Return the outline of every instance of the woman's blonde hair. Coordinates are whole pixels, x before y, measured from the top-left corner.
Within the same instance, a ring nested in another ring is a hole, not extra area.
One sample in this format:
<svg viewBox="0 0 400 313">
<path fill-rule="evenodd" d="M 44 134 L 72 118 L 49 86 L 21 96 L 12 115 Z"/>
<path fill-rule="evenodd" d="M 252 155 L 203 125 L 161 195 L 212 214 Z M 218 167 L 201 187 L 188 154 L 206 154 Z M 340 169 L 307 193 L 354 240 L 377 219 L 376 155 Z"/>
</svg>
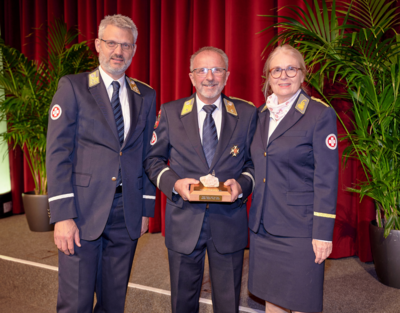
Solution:
<svg viewBox="0 0 400 313">
<path fill-rule="evenodd" d="M 269 74 L 270 69 L 270 65 L 271 61 L 277 54 L 282 53 L 290 54 L 294 56 L 296 58 L 300 65 L 301 70 L 305 78 L 306 74 L 307 76 L 307 71 L 305 63 L 303 56 L 298 50 L 291 46 L 287 44 L 284 44 L 284 45 L 276 47 L 269 55 L 264 66 L 263 72 L 266 79 L 263 88 L 265 98 L 267 98 L 269 94 L 271 94 L 272 93 L 270 89 L 269 81 L 270 73 Z M 301 87 L 302 89 L 307 92 L 307 91 L 302 85 Z"/>
</svg>

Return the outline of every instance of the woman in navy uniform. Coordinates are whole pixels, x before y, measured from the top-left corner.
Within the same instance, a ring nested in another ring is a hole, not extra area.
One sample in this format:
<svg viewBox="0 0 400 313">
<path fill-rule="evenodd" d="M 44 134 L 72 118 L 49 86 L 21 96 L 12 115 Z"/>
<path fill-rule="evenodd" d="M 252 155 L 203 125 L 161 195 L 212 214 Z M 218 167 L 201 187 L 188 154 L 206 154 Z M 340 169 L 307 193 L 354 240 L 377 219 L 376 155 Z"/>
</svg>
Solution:
<svg viewBox="0 0 400 313">
<path fill-rule="evenodd" d="M 324 269 L 324 261 L 332 251 L 332 238 L 335 216 L 338 180 L 338 161 L 336 115 L 333 109 L 318 99 L 308 96 L 301 88 L 306 72 L 305 62 L 300 52 L 288 44 L 276 48 L 269 56 L 264 67 L 266 104 L 259 108 L 257 128 L 251 147 L 251 153 L 255 168 L 255 187 L 249 219 L 250 235 L 250 254 L 249 287 L 250 292 L 266 301 L 266 312 L 322 312 Z"/>
</svg>

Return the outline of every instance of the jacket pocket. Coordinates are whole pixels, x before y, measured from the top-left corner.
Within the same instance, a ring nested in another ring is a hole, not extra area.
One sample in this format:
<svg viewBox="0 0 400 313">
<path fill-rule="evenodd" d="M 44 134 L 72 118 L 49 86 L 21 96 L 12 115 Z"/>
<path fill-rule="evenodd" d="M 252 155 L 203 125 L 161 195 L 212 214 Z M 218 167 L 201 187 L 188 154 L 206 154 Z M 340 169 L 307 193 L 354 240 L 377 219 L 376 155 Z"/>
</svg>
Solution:
<svg viewBox="0 0 400 313">
<path fill-rule="evenodd" d="M 91 175 L 90 174 L 74 173 L 72 175 L 72 181 L 73 185 L 84 187 L 90 186 L 89 185 L 91 179 Z"/>
<path fill-rule="evenodd" d="M 287 192 L 287 204 L 290 205 L 296 206 L 307 205 L 313 205 L 314 201 L 314 192 Z"/>
</svg>

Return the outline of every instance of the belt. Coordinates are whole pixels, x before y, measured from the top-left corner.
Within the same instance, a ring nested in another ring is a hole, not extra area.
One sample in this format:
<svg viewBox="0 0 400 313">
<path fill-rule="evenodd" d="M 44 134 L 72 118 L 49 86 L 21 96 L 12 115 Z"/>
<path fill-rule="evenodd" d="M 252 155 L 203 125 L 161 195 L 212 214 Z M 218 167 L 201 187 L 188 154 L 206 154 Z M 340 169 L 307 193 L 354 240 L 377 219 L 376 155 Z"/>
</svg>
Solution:
<svg viewBox="0 0 400 313">
<path fill-rule="evenodd" d="M 115 194 L 122 194 L 122 185 L 120 185 L 116 187 Z"/>
</svg>

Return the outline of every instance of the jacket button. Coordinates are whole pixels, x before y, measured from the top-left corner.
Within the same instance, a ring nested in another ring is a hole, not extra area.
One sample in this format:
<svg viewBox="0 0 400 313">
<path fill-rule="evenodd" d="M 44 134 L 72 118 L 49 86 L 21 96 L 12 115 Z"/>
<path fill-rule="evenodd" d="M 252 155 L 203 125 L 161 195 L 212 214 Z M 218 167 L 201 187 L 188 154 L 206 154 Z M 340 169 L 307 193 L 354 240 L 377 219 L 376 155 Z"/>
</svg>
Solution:
<svg viewBox="0 0 400 313">
<path fill-rule="evenodd" d="M 119 155 L 122 156 L 122 152 L 120 152 Z"/>
<path fill-rule="evenodd" d="M 266 181 L 265 177 L 263 180 L 264 184 Z"/>
<path fill-rule="evenodd" d="M 116 181 L 116 177 L 112 177 L 111 179 L 112 181 Z"/>
<path fill-rule="evenodd" d="M 267 155 L 266 151 L 265 153 L 264 151 L 264 157 L 268 156 Z"/>
</svg>

